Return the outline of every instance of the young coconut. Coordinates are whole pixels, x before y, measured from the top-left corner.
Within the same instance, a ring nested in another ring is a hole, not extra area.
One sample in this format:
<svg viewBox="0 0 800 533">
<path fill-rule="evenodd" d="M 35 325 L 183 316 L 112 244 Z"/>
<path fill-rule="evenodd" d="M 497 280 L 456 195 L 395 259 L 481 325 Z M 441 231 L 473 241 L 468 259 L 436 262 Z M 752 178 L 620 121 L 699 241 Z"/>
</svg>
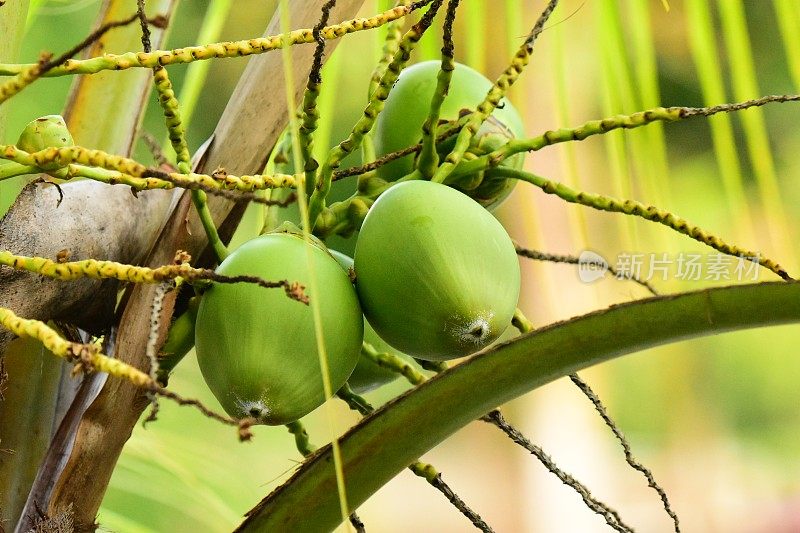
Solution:
<svg viewBox="0 0 800 533">
<path fill-rule="evenodd" d="M 347 381 L 355 393 L 362 394 L 368 392 L 397 379 L 400 375 L 394 371 L 383 367 L 361 354 L 355 368 Z M 370 344 L 380 353 L 386 353 L 396 356 L 412 366 L 416 366 L 412 358 L 394 349 L 382 340 L 365 319 L 364 328 L 364 341 Z M 331 254 L 337 261 L 349 274 L 353 269 L 354 262 L 352 258 L 338 251 L 330 250 Z"/>
<path fill-rule="evenodd" d="M 51 147 L 63 147 L 73 145 L 74 141 L 63 118 L 59 115 L 47 115 L 36 119 L 28 123 L 21 133 L 17 143 L 17 147 L 30 153 L 39 151 Z"/>
<path fill-rule="evenodd" d="M 431 100 L 436 89 L 441 62 L 436 59 L 414 65 L 404 70 L 390 93 L 376 124 L 374 142 L 377 156 L 381 156 L 420 143 L 422 136 L 422 127 L 429 114 Z M 441 119 L 447 121 L 457 121 L 462 111 L 475 109 L 484 99 L 492 84 L 486 77 L 468 66 L 456 63 L 452 76 L 449 91 L 441 107 Z M 524 136 L 524 127 L 520 115 L 510 102 L 504 99 L 479 130 L 469 151 L 477 155 L 482 155 L 500 147 L 511 139 Z M 482 172 L 475 175 L 465 176 L 449 184 L 461 190 L 487 208 L 494 208 L 511 193 L 516 181 L 504 178 L 485 180 Z M 394 181 L 411 172 L 415 164 L 414 156 L 409 155 L 378 168 L 378 176 L 387 181 Z M 524 154 L 518 154 L 500 164 L 520 170 L 524 162 Z M 456 137 L 452 137 L 438 146 L 438 152 L 442 158 L 451 151 Z"/>
<path fill-rule="evenodd" d="M 500 223 L 488 212 L 467 196 L 447 186 L 426 181 L 409 181 L 392 186 L 375 202 L 364 221 L 356 246 L 355 259 L 356 285 L 365 316 L 378 334 L 394 348 L 419 359 L 430 360 L 446 360 L 470 354 L 493 342 L 510 324 L 518 301 L 520 282 L 520 270 L 513 243 Z"/>
<path fill-rule="evenodd" d="M 297 420 L 324 403 L 324 390 L 315 335 L 312 307 L 290 299 L 281 289 L 268 289 L 249 284 L 234 284 L 215 284 L 204 293 L 198 310 L 195 339 L 198 362 L 205 380 L 223 407 L 231 416 L 256 418 L 261 423 L 273 425 L 285 424 Z M 339 389 L 350 375 L 358 359 L 363 337 L 363 320 L 357 296 L 348 276 L 326 250 L 290 232 L 266 234 L 249 241 L 233 252 L 217 269 L 218 273 L 231 276 L 250 275 L 273 281 L 282 280 L 296 281 L 306 286 L 306 293 L 319 307 L 331 385 L 334 391 Z M 312 273 L 315 278 L 316 293 L 310 290 Z M 313 264 L 313 270 L 309 268 L 309 256 Z"/>
</svg>

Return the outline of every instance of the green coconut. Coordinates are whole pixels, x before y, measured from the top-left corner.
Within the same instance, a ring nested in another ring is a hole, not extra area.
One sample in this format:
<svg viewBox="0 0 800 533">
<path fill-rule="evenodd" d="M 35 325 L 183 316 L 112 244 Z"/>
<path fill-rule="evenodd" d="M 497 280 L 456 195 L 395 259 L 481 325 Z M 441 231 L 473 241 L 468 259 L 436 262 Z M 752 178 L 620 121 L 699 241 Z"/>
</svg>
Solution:
<svg viewBox="0 0 800 533">
<path fill-rule="evenodd" d="M 437 59 L 414 65 L 404 70 L 390 93 L 376 124 L 374 142 L 378 157 L 420 143 L 422 136 L 422 127 L 429 114 L 431 100 L 435 92 L 441 63 Z M 493 83 L 477 71 L 465 65 L 456 63 L 448 93 L 442 105 L 440 119 L 447 121 L 457 121 L 462 111 L 475 109 L 484 99 Z M 487 154 L 512 139 L 524 136 L 524 125 L 518 112 L 508 100 L 503 99 L 478 132 L 469 151 L 477 155 Z M 449 184 L 461 190 L 487 208 L 493 208 L 509 195 L 517 180 L 502 178 L 484 179 L 484 174 L 480 172 L 472 175 L 467 175 Z M 386 181 L 394 181 L 410 173 L 414 169 L 415 156 L 409 155 L 378 168 L 378 175 Z M 517 169 L 523 168 L 524 154 L 518 154 L 504 161 L 502 165 Z M 455 136 L 439 145 L 438 151 L 443 158 L 453 148 Z"/>
<path fill-rule="evenodd" d="M 361 354 L 348 382 L 350 386 L 356 393 L 361 394 L 368 392 L 397 379 L 401 375 L 394 371 L 383 367 Z M 384 341 L 365 320 L 364 327 L 364 341 L 370 344 L 380 353 L 387 353 L 395 356 L 412 365 L 416 366 L 412 358 L 394 349 Z M 338 251 L 330 250 L 331 254 L 348 273 L 352 272 L 354 262 L 352 258 Z"/>
<path fill-rule="evenodd" d="M 497 339 L 510 324 L 518 302 L 520 282 L 520 270 L 513 243 L 499 222 L 471 198 L 447 186 L 426 181 L 411 181 L 394 185 L 378 198 L 365 219 L 357 242 L 355 256 L 356 285 L 364 314 L 380 337 L 399 351 L 423 360 L 446 360 L 474 353 Z"/>
<path fill-rule="evenodd" d="M 233 417 L 252 417 L 265 424 L 276 425 L 295 421 L 321 405 L 325 400 L 316 339 L 313 308 L 291 299 L 281 289 L 268 289 L 249 284 L 215 284 L 204 293 L 198 312 L 195 339 L 198 362 L 205 380 L 225 410 Z M 318 305 L 332 389 L 337 391 L 349 377 L 357 362 L 363 337 L 363 320 L 356 293 L 348 276 L 326 250 L 290 233 L 281 232 L 262 235 L 242 245 L 219 266 L 217 273 L 225 275 L 251 275 L 274 281 L 283 280 L 296 281 L 306 286 L 306 295 Z M 318 291 L 311 291 L 313 273 Z"/>
<path fill-rule="evenodd" d="M 48 115 L 36 119 L 27 124 L 23 130 L 17 142 L 17 147 L 29 153 L 39 151 L 51 147 L 59 147 L 70 146 L 74 144 L 72 137 L 63 118 L 59 115 Z"/>
</svg>

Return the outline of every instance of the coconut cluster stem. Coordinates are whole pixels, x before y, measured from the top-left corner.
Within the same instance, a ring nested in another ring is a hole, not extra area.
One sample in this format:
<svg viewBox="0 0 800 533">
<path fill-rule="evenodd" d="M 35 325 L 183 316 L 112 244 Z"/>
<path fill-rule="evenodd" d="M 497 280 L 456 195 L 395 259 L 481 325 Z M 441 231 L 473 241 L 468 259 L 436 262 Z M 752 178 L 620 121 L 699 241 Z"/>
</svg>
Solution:
<svg viewBox="0 0 800 533">
<path fill-rule="evenodd" d="M 188 174 L 191 156 L 185 136 L 185 129 L 182 122 L 180 107 L 167 71 L 164 67 L 155 67 L 153 71 L 154 86 L 158 94 L 158 100 L 163 112 L 170 142 L 175 153 L 178 166 L 182 173 Z"/>
<path fill-rule="evenodd" d="M 381 56 L 372 74 L 367 95 L 369 99 L 378 86 L 383 75 L 398 50 L 400 41 L 402 37 L 402 20 L 395 20 L 386 25 L 387 32 Z M 395 7 L 407 6 L 412 2 L 409 0 L 396 0 Z"/>
<path fill-rule="evenodd" d="M 49 54 L 43 54 L 39 61 L 35 64 L 27 65 L 22 69 L 12 78 L 0 84 L 0 104 L 4 103 L 8 99 L 22 91 L 26 87 L 41 77 L 46 71 L 45 69 L 51 57 Z"/>
<path fill-rule="evenodd" d="M 761 265 L 785 280 L 792 279 L 783 267 L 773 260 L 763 256 L 758 252 L 749 250 L 727 243 L 715 235 L 665 210 L 632 200 L 622 200 L 611 197 L 575 190 L 561 183 L 544 178 L 528 172 L 501 167 L 488 170 L 489 175 L 508 177 L 531 183 L 546 193 L 555 195 L 568 202 L 584 205 L 598 210 L 621 213 L 635 216 L 664 225 L 722 253 Z"/>
<path fill-rule="evenodd" d="M 185 130 L 182 123 L 179 103 L 176 96 L 166 68 L 160 65 L 153 68 L 154 83 L 158 96 L 158 100 L 164 114 L 169 137 L 176 156 L 178 172 L 185 175 L 191 172 L 190 161 L 191 157 L 185 135 Z M 206 192 L 201 190 L 191 190 L 192 200 L 211 247 L 220 263 L 229 255 L 227 248 L 220 238 L 209 207 Z M 143 40 L 146 48 L 145 52 L 149 52 L 149 40 L 144 36 Z M 144 8 L 142 3 L 139 8 Z"/>
<path fill-rule="evenodd" d="M 0 181 L 10 178 L 18 176 L 34 174 L 40 171 L 36 166 L 24 165 L 3 160 L 0 166 Z"/>
<path fill-rule="evenodd" d="M 224 42 L 166 50 L 158 50 L 150 52 L 131 52 L 120 54 L 108 54 L 83 60 L 68 60 L 62 65 L 51 69 L 43 76 L 60 76 L 80 74 L 92 74 L 108 70 L 124 70 L 132 68 L 151 68 L 176 64 L 185 64 L 203 60 L 239 57 L 260 54 L 288 46 L 315 42 L 311 29 L 297 29 L 286 34 L 229 42 Z M 356 32 L 375 29 L 388 23 L 403 18 L 434 0 L 421 0 L 406 6 L 400 6 L 367 18 L 356 18 L 323 28 L 321 34 L 324 39 L 331 40 Z M 34 68 L 36 64 L 0 64 L 0 76 L 13 76 Z"/>
<path fill-rule="evenodd" d="M 509 87 L 513 85 L 529 62 L 535 41 L 544 28 L 545 24 L 557 5 L 559 0 L 550 0 L 538 19 L 529 35 L 514 57 L 511 63 L 491 87 L 484 100 L 472 114 L 470 114 L 466 124 L 459 133 L 454 147 L 432 177 L 431 181 L 443 183 L 459 163 L 468 149 L 472 140 L 485 120 L 489 117 L 505 95 Z"/>
<path fill-rule="evenodd" d="M 200 220 L 205 231 L 210 245 L 214 251 L 218 261 L 221 262 L 229 255 L 229 251 L 220 238 L 209 207 L 207 199 L 207 195 L 204 191 L 196 190 L 191 191 L 193 203 L 198 213 Z"/>
<path fill-rule="evenodd" d="M 103 372 L 116 377 L 126 379 L 138 387 L 149 388 L 157 387 L 155 381 L 146 373 L 123 362 L 105 355 L 101 353 L 96 345 L 75 343 L 65 340 L 52 328 L 40 321 L 22 318 L 9 309 L 0 307 L 0 325 L 18 336 L 37 339 L 53 354 L 68 361 L 80 364 L 84 370 Z"/>
<path fill-rule="evenodd" d="M 120 184 L 129 186 L 136 191 L 155 189 L 173 189 L 177 187 L 193 190 L 199 190 L 213 194 L 223 194 L 230 191 L 245 193 L 274 188 L 295 188 L 298 179 L 302 179 L 302 175 L 291 175 L 287 174 L 234 176 L 220 170 L 211 175 L 191 173 L 167 172 L 147 166 L 132 159 L 78 146 L 52 147 L 29 153 L 13 145 L 0 145 L 0 159 L 13 162 L 0 166 L 0 179 L 26 174 L 44 172 L 61 179 L 84 177 L 113 185 Z"/>
<path fill-rule="evenodd" d="M 253 276 L 227 276 L 215 273 L 212 269 L 193 268 L 188 262 L 188 258 L 179 253 L 175 264 L 152 268 L 131 265 L 116 262 L 90 259 L 71 262 L 54 261 L 46 258 L 15 255 L 7 251 L 0 251 L 0 264 L 18 270 L 23 270 L 63 281 L 71 281 L 84 278 L 99 279 L 114 279 L 125 282 L 155 284 L 170 280 L 193 282 L 200 281 L 223 283 L 251 283 L 266 288 L 283 288 L 289 297 L 304 303 L 309 302 L 299 282 L 289 280 L 269 281 Z"/>
<path fill-rule="evenodd" d="M 457 9 L 459 4 L 459 0 L 449 0 L 444 25 L 443 33 L 444 41 L 441 51 L 441 64 L 437 79 L 437 85 L 431 103 L 428 117 L 423 124 L 422 150 L 419 157 L 417 168 L 425 179 L 431 179 L 435 173 L 439 163 L 439 157 L 436 147 L 437 134 L 442 105 L 449 91 L 452 75 L 455 68 L 453 36 L 453 26 Z"/>
<path fill-rule="evenodd" d="M 317 448 L 310 441 L 309 435 L 304 425 L 299 420 L 286 424 L 286 427 L 290 433 L 294 436 L 297 449 L 304 457 L 311 455 Z"/>
<path fill-rule="evenodd" d="M 755 99 L 739 102 L 699 108 L 689 107 L 657 107 L 626 115 L 618 115 L 598 120 L 591 120 L 577 127 L 549 130 L 540 135 L 527 139 L 514 139 L 491 153 L 463 163 L 448 179 L 450 180 L 497 166 L 504 160 L 518 153 L 536 151 L 555 144 L 574 141 L 581 141 L 591 136 L 604 134 L 617 129 L 634 129 L 657 122 L 676 122 L 684 119 L 702 116 L 706 117 L 721 113 L 728 113 L 766 105 L 772 103 L 784 103 L 800 101 L 800 94 L 784 94 L 782 95 L 770 95 Z"/>
<path fill-rule="evenodd" d="M 108 22 L 99 27 L 79 43 L 56 58 L 50 52 L 43 52 L 37 63 L 26 65 L 14 65 L 18 70 L 14 73 L 14 77 L 0 85 L 0 105 L 4 102 L 24 89 L 40 78 L 69 61 L 74 56 L 101 38 L 104 34 L 113 29 L 127 25 L 139 18 L 138 13 L 126 19 Z M 165 20 L 159 19 L 149 20 L 142 15 L 141 22 L 143 29 L 149 31 L 149 24 L 161 26 Z"/>
<path fill-rule="evenodd" d="M 397 373 L 402 376 L 411 384 L 415 386 L 425 382 L 427 379 L 424 374 L 415 369 L 412 365 L 400 358 L 390 353 L 380 352 L 374 348 L 371 344 L 364 342 L 362 346 L 361 354 L 369 360 L 379 366 Z"/>
<path fill-rule="evenodd" d="M 423 16 L 421 20 L 405 33 L 399 44 L 398 49 L 388 66 L 376 88 L 370 96 L 370 100 L 362 115 L 347 138 L 332 149 L 319 172 L 319 176 L 316 185 L 309 202 L 309 215 L 313 228 L 318 217 L 325 205 L 325 200 L 331 188 L 333 173 L 339 166 L 344 158 L 355 150 L 372 128 L 378 115 L 382 110 L 391 89 L 402 70 L 409 61 L 412 51 L 432 22 L 434 17 L 444 0 L 432 0 L 430 8 Z"/>
</svg>

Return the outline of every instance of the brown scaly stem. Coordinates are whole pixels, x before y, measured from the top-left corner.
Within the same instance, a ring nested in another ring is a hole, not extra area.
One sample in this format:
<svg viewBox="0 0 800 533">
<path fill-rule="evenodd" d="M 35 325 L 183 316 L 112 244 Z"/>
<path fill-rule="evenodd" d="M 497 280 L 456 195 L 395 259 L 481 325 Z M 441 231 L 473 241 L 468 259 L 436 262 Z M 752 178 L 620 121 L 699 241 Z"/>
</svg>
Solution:
<svg viewBox="0 0 800 533">
<path fill-rule="evenodd" d="M 335 171 L 332 179 L 336 181 L 347 177 L 364 174 L 375 170 L 397 159 L 413 154 L 419 153 L 422 149 L 422 144 L 420 143 L 385 155 L 369 163 L 362 165 Z M 460 123 L 447 129 L 442 133 L 437 136 L 437 143 L 441 142 L 458 133 L 464 125 Z"/>
<path fill-rule="evenodd" d="M 680 524 L 678 516 L 672 508 L 665 490 L 661 487 L 655 479 L 651 471 L 634 457 L 629 443 L 627 439 L 613 420 L 608 413 L 603 403 L 589 385 L 576 374 L 570 374 L 570 379 L 584 394 L 591 402 L 598 413 L 619 442 L 623 449 L 626 461 L 632 468 L 642 473 L 648 482 L 648 486 L 654 489 L 660 498 L 665 511 L 673 521 L 674 529 L 675 533 L 681 533 Z"/>
<path fill-rule="evenodd" d="M 250 428 L 256 424 L 256 420 L 251 418 L 239 419 L 235 419 L 216 412 L 206 407 L 200 400 L 184 398 L 166 388 L 158 387 L 153 391 L 158 395 L 169 399 L 182 406 L 192 406 L 199 410 L 206 417 L 224 424 L 237 428 L 239 441 L 248 441 L 252 439 L 253 435 Z"/>
<path fill-rule="evenodd" d="M 349 518 L 351 524 L 354 528 L 357 533 L 366 533 L 366 528 L 364 524 L 358 515 L 354 511 Z"/>
<path fill-rule="evenodd" d="M 161 316 L 164 305 L 164 301 L 169 291 L 176 287 L 172 281 L 160 283 L 157 287 L 153 297 L 153 302 L 150 315 L 150 329 L 148 333 L 148 337 L 145 354 L 149 362 L 149 375 L 154 382 L 158 382 L 159 371 L 160 369 L 158 355 L 160 331 L 161 329 Z M 143 422 L 143 425 L 156 420 L 159 409 L 159 403 L 155 394 L 147 393 L 151 402 L 151 412 Z"/>
<path fill-rule="evenodd" d="M 514 442 L 527 450 L 539 460 L 545 468 L 556 476 L 565 484 L 577 492 L 587 507 L 597 514 L 603 517 L 607 524 L 614 529 L 622 533 L 629 533 L 633 531 L 631 527 L 624 523 L 618 513 L 594 497 L 588 488 L 570 475 L 559 468 L 555 463 L 542 449 L 531 442 L 515 428 L 509 424 L 498 410 L 494 410 L 480 419 L 495 426 L 500 429 Z"/>
<path fill-rule="evenodd" d="M 140 22 L 141 32 L 142 37 L 141 38 L 144 52 L 152 52 L 152 47 L 150 39 L 150 30 L 147 21 L 145 10 L 145 0 L 137 0 L 137 5 L 136 18 L 138 18 Z"/>
<path fill-rule="evenodd" d="M 416 462 L 408 467 L 414 474 L 427 480 L 431 485 L 442 493 L 454 507 L 456 507 L 463 515 L 467 517 L 476 528 L 486 533 L 492 533 L 493 529 L 476 513 L 470 509 L 467 505 L 442 478 L 442 474 L 437 471 L 432 465 L 420 462 Z"/>
<path fill-rule="evenodd" d="M 546 468 L 563 482 L 577 492 L 590 509 L 603 517 L 610 526 L 621 532 L 628 532 L 633 530 L 623 522 L 616 511 L 592 496 L 588 488 L 576 479 L 559 468 L 543 450 L 529 441 L 524 435 L 505 420 L 499 410 L 495 409 L 480 420 L 494 425 L 508 436 L 512 441 L 526 449 L 538 459 Z M 377 365 L 401 374 L 413 385 L 419 385 L 426 381 L 426 377 L 400 358 L 388 353 L 380 353 L 368 343 L 364 343 L 362 347 L 362 354 Z M 518 309 L 514 317 L 513 325 L 522 331 L 531 331 L 533 326 Z M 439 364 L 429 365 L 425 364 L 424 368 L 437 372 L 444 372 L 447 368 L 447 364 Z"/>
<path fill-rule="evenodd" d="M 146 131 L 140 132 L 140 137 L 143 142 L 152 156 L 155 162 L 159 167 L 173 171 L 174 171 L 174 166 L 168 159 L 161 147 L 158 140 L 150 133 Z"/>
<path fill-rule="evenodd" d="M 672 520 L 676 533 L 680 533 L 679 519 L 671 506 L 666 493 L 662 487 L 658 484 L 650 470 L 638 461 L 633 456 L 629 442 L 607 411 L 603 403 L 590 386 L 575 373 L 569 375 L 570 379 L 590 401 L 605 423 L 622 446 L 626 461 L 632 468 L 642 473 L 648 481 L 648 485 L 656 491 L 662 503 L 663 507 Z M 534 326 L 518 308 L 515 313 L 515 321 L 513 325 L 523 334 L 533 332 Z"/>
<path fill-rule="evenodd" d="M 581 260 L 578 256 L 554 254 L 524 248 L 515 243 L 515 247 L 517 255 L 533 260 L 556 263 L 577 265 L 581 264 Z M 609 273 L 618 280 L 628 279 L 640 285 L 646 289 L 654 296 L 660 295 L 655 288 L 648 282 L 634 275 L 627 275 L 623 276 L 612 266 L 606 263 L 596 265 L 606 268 Z"/>
<path fill-rule="evenodd" d="M 448 484 L 444 482 L 440 473 L 430 464 L 417 461 L 408 467 L 416 476 L 421 477 L 438 490 L 465 516 L 470 520 L 475 527 L 484 532 L 489 533 L 493 532 L 492 528 L 456 494 Z M 338 397 L 347 403 L 350 408 L 366 416 L 372 413 L 375 409 L 364 398 L 354 392 L 346 383 L 337 393 Z"/>
</svg>

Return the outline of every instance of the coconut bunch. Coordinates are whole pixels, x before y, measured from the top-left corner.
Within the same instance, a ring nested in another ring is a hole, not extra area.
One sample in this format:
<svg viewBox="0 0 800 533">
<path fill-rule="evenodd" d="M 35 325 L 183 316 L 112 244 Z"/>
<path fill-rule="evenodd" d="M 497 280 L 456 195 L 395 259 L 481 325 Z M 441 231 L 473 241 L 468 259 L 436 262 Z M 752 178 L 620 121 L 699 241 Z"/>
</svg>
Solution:
<svg viewBox="0 0 800 533">
<path fill-rule="evenodd" d="M 270 280 L 294 280 L 303 285 L 314 305 L 304 305 L 281 293 L 249 284 L 214 284 L 202 294 L 197 308 L 193 338 L 202 375 L 225 410 L 233 417 L 251 417 L 267 425 L 292 423 L 321 405 L 326 399 L 325 389 L 334 393 L 347 383 L 357 392 L 364 393 L 398 376 L 361 355 L 364 342 L 378 350 L 409 360 L 445 361 L 470 355 L 493 343 L 510 326 L 519 298 L 520 272 L 514 245 L 503 227 L 486 208 L 493 208 L 509 194 L 512 186 L 509 180 L 487 181 L 483 175 L 463 176 L 449 184 L 407 178 L 417 165 L 412 155 L 380 168 L 379 176 L 387 186 L 370 207 L 357 234 L 354 259 L 327 248 L 323 242 L 286 226 L 252 239 L 230 254 L 216 270 L 226 276 L 248 275 Z M 375 128 L 375 147 L 379 155 L 418 143 L 436 85 L 440 62 L 425 62 L 403 71 Z M 464 109 L 475 108 L 492 84 L 477 71 L 456 64 L 451 88 L 441 108 L 442 123 L 455 123 Z M 510 103 L 504 102 L 481 128 L 469 148 L 473 154 L 491 150 L 522 132 L 521 120 Z M 443 158 L 453 146 L 446 141 L 436 147 Z M 521 155 L 502 163 L 520 168 Z"/>
</svg>

